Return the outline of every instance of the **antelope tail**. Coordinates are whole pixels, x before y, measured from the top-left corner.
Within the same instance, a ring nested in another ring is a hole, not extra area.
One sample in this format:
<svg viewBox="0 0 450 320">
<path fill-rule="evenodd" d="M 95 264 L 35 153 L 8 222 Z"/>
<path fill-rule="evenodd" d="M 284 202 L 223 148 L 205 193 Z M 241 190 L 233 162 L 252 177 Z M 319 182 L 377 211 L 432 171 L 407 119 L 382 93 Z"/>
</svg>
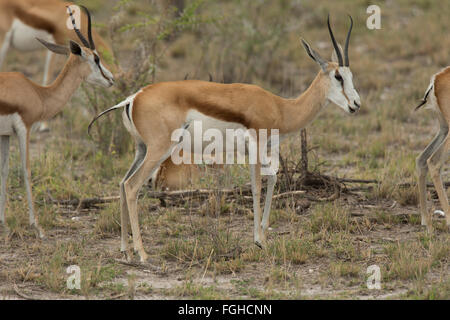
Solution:
<svg viewBox="0 0 450 320">
<path fill-rule="evenodd" d="M 423 105 L 427 104 L 429 95 L 433 88 L 434 87 L 432 83 L 427 90 L 424 97 L 421 102 L 415 109 L 415 111 L 416 111 L 422 107 Z"/>
<path fill-rule="evenodd" d="M 123 108 L 130 104 L 130 103 L 129 99 L 126 99 L 126 100 L 106 110 L 102 112 L 94 118 L 91 122 L 88 127 L 88 135 L 91 136 L 90 132 L 93 124 L 100 118 L 105 115 L 115 110 Z"/>
</svg>

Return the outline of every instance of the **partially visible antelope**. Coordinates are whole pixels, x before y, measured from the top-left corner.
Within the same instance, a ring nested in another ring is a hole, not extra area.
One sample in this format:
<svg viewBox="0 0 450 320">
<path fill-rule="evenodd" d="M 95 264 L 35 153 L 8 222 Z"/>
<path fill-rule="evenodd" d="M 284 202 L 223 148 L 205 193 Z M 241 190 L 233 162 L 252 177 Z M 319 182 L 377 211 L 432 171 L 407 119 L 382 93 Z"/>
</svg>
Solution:
<svg viewBox="0 0 450 320">
<path fill-rule="evenodd" d="M 75 5 L 71 2 L 66 2 L 59 0 L 0 0 L 0 69 L 2 66 L 10 48 L 25 52 L 33 51 L 42 49 L 41 44 L 35 39 L 38 38 L 60 45 L 66 45 L 68 40 L 77 41 L 77 37 L 73 30 L 68 28 L 67 23 L 67 7 Z M 96 44 L 99 56 L 103 58 L 108 55 L 113 61 L 113 52 L 109 46 L 95 30 L 91 30 L 93 39 Z M 42 84 L 47 85 L 50 79 L 53 52 L 48 50 L 44 70 L 44 74 Z M 85 35 L 88 17 L 81 11 L 81 23 L 80 30 Z M 104 65 L 114 73 L 118 71 L 118 67 L 113 64 L 109 65 L 103 60 Z"/>
<path fill-rule="evenodd" d="M 420 105 L 415 109 L 417 110 L 423 106 L 434 111 L 436 115 L 440 127 L 439 131 L 435 137 L 420 155 L 416 158 L 416 165 L 418 177 L 418 182 L 421 219 L 421 224 L 427 227 L 427 232 L 432 233 L 433 229 L 432 224 L 432 212 L 427 210 L 426 176 L 429 170 L 431 177 L 439 198 L 440 203 L 445 214 L 447 226 L 450 227 L 450 209 L 446 192 L 443 185 L 441 174 L 442 168 L 450 153 L 449 125 L 450 123 L 450 66 L 432 76 L 431 82 Z"/>
<path fill-rule="evenodd" d="M 348 50 L 353 21 L 350 16 L 351 24 L 347 37 L 344 52 L 340 49 L 334 36 L 328 18 L 328 27 L 334 50 L 333 63 L 323 59 L 305 40 L 301 41 L 308 55 L 320 66 L 320 70 L 310 87 L 296 99 L 286 99 L 275 95 L 255 85 L 241 84 L 223 84 L 192 80 L 157 83 L 148 86 L 119 104 L 101 113 L 90 124 L 103 115 L 114 110 L 123 109 L 123 117 L 124 125 L 136 141 L 136 153 L 135 160 L 120 185 L 121 209 L 121 251 L 129 252 L 128 224 L 131 224 L 134 248 L 138 253 L 142 262 L 146 261 L 148 257 L 144 249 L 141 236 L 137 209 L 137 201 L 139 190 L 158 169 L 163 162 L 170 158 L 176 144 L 171 139 L 172 133 L 180 129 L 186 129 L 192 134 L 194 129 L 192 123 L 200 121 L 205 131 L 210 128 L 218 129 L 224 134 L 228 128 L 233 129 L 278 130 L 281 136 L 298 131 L 308 125 L 328 103 L 332 102 L 348 113 L 356 113 L 360 108 L 361 102 L 358 94 L 354 87 L 352 73 L 349 67 L 349 59 Z M 265 244 L 272 198 L 277 174 L 268 175 L 267 193 L 262 220 L 260 203 L 261 191 L 261 160 L 258 156 L 257 163 L 250 165 L 254 216 L 254 243 L 262 248 Z M 261 138 L 257 136 L 257 142 L 258 146 Z"/>
<path fill-rule="evenodd" d="M 49 50 L 55 53 L 69 56 L 63 69 L 56 79 L 50 86 L 44 87 L 36 84 L 20 73 L 0 73 L 0 115 L 1 159 L 0 163 L 1 173 L 0 218 L 0 227 L 6 228 L 5 214 L 6 200 L 6 186 L 9 168 L 9 155 L 10 137 L 14 135 L 18 136 L 25 185 L 29 208 L 29 217 L 30 225 L 35 228 L 39 237 L 44 237 L 44 233 L 39 225 L 33 204 L 29 154 L 30 132 L 32 125 L 39 121 L 50 119 L 60 112 L 83 81 L 106 87 L 112 86 L 114 82 L 113 76 L 109 70 L 105 68 L 100 57 L 96 52 L 92 34 L 90 13 L 85 7 L 84 9 L 88 17 L 88 26 L 87 31 L 89 41 L 85 38 L 72 20 L 75 32 L 83 45 L 71 40 L 70 47 L 62 46 L 50 43 L 41 39 L 39 41 Z"/>
</svg>

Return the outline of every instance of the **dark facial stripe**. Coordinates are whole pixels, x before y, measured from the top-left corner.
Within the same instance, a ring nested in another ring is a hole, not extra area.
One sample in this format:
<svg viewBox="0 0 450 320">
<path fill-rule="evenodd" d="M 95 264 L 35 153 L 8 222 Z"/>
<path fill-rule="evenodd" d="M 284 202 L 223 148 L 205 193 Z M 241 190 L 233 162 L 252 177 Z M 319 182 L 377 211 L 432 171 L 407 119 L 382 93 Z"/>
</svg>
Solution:
<svg viewBox="0 0 450 320">
<path fill-rule="evenodd" d="M 339 79 L 337 79 L 341 84 L 342 88 L 342 92 L 344 96 L 350 105 L 350 101 L 348 97 L 345 92 L 344 84 L 344 80 L 342 76 L 338 71 L 337 69 L 334 76 L 339 77 Z"/>
<path fill-rule="evenodd" d="M 98 56 L 94 54 L 94 60 L 100 71 L 102 75 L 106 80 L 110 81 L 110 79 L 105 75 L 100 63 L 100 60 Z"/>
</svg>

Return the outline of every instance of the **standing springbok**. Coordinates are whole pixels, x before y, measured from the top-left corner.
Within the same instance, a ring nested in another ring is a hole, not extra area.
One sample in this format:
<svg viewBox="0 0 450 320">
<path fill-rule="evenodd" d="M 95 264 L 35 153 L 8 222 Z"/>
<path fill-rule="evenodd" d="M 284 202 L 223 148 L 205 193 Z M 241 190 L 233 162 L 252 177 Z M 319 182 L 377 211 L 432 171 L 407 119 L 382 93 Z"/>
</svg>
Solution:
<svg viewBox="0 0 450 320">
<path fill-rule="evenodd" d="M 224 133 L 227 128 L 266 129 L 278 129 L 281 136 L 300 130 L 309 124 L 330 100 L 350 114 L 360 110 L 360 98 L 354 87 L 349 62 L 348 50 L 353 21 L 350 16 L 351 24 L 343 53 L 335 40 L 328 17 L 328 28 L 334 48 L 333 62 L 325 61 L 306 41 L 302 40 L 303 46 L 310 57 L 320 66 L 321 70 L 307 90 L 296 99 L 284 99 L 254 85 L 242 84 L 223 84 L 200 81 L 185 81 L 167 82 L 149 85 L 123 102 L 105 111 L 96 117 L 91 124 L 101 116 L 113 110 L 124 108 L 123 117 L 124 124 L 137 143 L 135 160 L 120 185 L 121 207 L 121 251 L 129 252 L 128 234 L 128 223 L 131 224 L 134 248 L 138 253 L 142 262 L 147 261 L 147 255 L 143 247 L 137 212 L 137 199 L 139 190 L 165 160 L 170 157 L 174 146 L 171 137 L 173 131 L 183 127 L 192 130 L 191 122 L 201 121 L 204 130 L 211 128 L 219 129 Z M 250 165 L 251 169 L 254 217 L 254 243 L 262 248 L 266 240 L 265 233 L 268 227 L 271 202 L 277 175 L 269 176 L 263 217 L 261 222 L 260 198 L 261 194 L 261 162 L 258 158 L 255 165 Z"/>
<path fill-rule="evenodd" d="M 77 41 L 77 36 L 73 31 L 67 27 L 66 21 L 67 6 L 73 6 L 73 3 L 59 0 L 0 0 L 0 68 L 2 67 L 9 49 L 13 48 L 23 52 L 27 52 L 42 49 L 41 44 L 35 39 L 38 38 L 61 45 L 66 45 L 67 40 Z M 113 52 L 106 42 L 101 38 L 95 30 L 92 30 L 92 36 L 98 48 L 99 55 L 103 58 L 108 57 L 113 60 Z M 52 57 L 53 53 L 47 50 L 47 54 L 42 85 L 47 85 L 50 79 Z M 85 34 L 87 16 L 81 13 L 81 32 Z M 105 66 L 114 73 L 118 67 L 113 64 L 109 65 L 103 60 Z"/>
<path fill-rule="evenodd" d="M 55 53 L 69 55 L 68 59 L 63 69 L 55 81 L 48 87 L 39 86 L 28 79 L 21 73 L 0 73 L 0 100 L 1 174 L 0 215 L 0 227 L 5 226 L 6 186 L 8 174 L 9 150 L 10 138 L 13 134 L 18 136 L 25 184 L 29 206 L 29 213 L 30 225 L 36 229 L 38 235 L 42 238 L 44 234 L 38 223 L 38 219 L 34 212 L 31 183 L 31 176 L 29 156 L 29 142 L 31 126 L 36 122 L 51 118 L 61 111 L 73 94 L 84 80 L 92 84 L 108 87 L 112 86 L 114 82 L 111 72 L 103 66 L 100 58 L 96 52 L 91 30 L 91 21 L 89 11 L 84 8 L 88 16 L 88 41 L 77 28 L 73 19 L 75 31 L 84 46 L 70 40 L 70 48 L 50 43 L 43 40 L 39 40 L 46 48 Z"/>
<path fill-rule="evenodd" d="M 446 224 L 450 228 L 450 209 L 446 192 L 443 186 L 441 175 L 441 171 L 444 164 L 448 157 L 450 149 L 449 129 L 450 119 L 450 66 L 432 76 L 431 82 L 420 105 L 415 109 L 417 110 L 424 105 L 435 112 L 440 126 L 440 130 L 435 137 L 420 155 L 416 158 L 416 170 L 417 168 L 420 207 L 421 217 L 421 224 L 427 227 L 427 231 L 431 234 L 433 230 L 432 223 L 432 213 L 427 211 L 426 177 L 429 169 L 441 205 L 446 217 Z"/>
</svg>

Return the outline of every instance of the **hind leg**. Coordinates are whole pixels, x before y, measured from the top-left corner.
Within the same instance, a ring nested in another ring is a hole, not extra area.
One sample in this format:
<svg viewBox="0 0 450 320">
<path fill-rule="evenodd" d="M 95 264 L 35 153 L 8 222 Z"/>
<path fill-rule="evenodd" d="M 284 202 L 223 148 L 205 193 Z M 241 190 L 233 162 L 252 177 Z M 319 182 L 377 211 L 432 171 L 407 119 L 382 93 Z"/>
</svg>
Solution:
<svg viewBox="0 0 450 320">
<path fill-rule="evenodd" d="M 444 163 L 447 159 L 449 154 L 450 148 L 450 140 L 448 135 L 444 141 L 439 147 L 427 161 L 428 165 L 434 185 L 438 194 L 439 200 L 442 207 L 445 213 L 447 221 L 447 225 L 450 225 L 450 221 L 449 217 L 450 213 L 450 209 L 447 195 L 442 182 L 441 173 L 442 168 Z M 430 223 L 428 226 L 428 230 L 430 233 L 432 232 L 431 217 L 429 217 Z M 431 214 L 428 215 L 431 216 Z"/>
<path fill-rule="evenodd" d="M 140 230 L 137 209 L 137 202 L 138 194 L 142 186 L 146 182 L 165 160 L 169 158 L 173 150 L 174 145 L 171 145 L 170 142 L 166 143 L 162 142 L 156 142 L 158 143 L 148 145 L 147 154 L 140 167 L 127 179 L 123 182 L 123 192 L 127 207 L 133 236 L 133 242 L 135 251 L 137 251 L 140 257 L 141 262 L 147 261 L 148 257 L 144 249 Z"/>
<path fill-rule="evenodd" d="M 0 230 L 3 228 L 7 233 L 6 218 L 5 220 L 6 197 L 6 189 L 7 181 L 9 170 L 9 156 L 10 136 L 1 136 L 1 141 L 0 139 L 1 144 L 0 149 L 1 147 L 1 162 L 0 166 L 1 174 L 1 184 L 0 207 Z"/>
<path fill-rule="evenodd" d="M 147 149 L 144 143 L 138 142 L 136 145 L 136 154 L 135 159 L 132 165 L 129 170 L 120 184 L 120 192 L 121 214 L 121 252 L 128 252 L 129 250 L 128 234 L 129 226 L 129 215 L 128 208 L 125 195 L 125 181 L 131 177 L 141 165 L 147 153 Z"/>
<path fill-rule="evenodd" d="M 421 224 L 424 226 L 428 225 L 428 221 L 431 217 L 427 211 L 427 205 L 426 182 L 426 178 L 428 171 L 428 166 L 427 161 L 443 142 L 448 132 L 448 126 L 442 126 L 439 132 L 436 136 L 420 155 L 416 158 L 416 166 L 418 181 L 419 200 L 420 206 L 421 220 Z"/>
</svg>

